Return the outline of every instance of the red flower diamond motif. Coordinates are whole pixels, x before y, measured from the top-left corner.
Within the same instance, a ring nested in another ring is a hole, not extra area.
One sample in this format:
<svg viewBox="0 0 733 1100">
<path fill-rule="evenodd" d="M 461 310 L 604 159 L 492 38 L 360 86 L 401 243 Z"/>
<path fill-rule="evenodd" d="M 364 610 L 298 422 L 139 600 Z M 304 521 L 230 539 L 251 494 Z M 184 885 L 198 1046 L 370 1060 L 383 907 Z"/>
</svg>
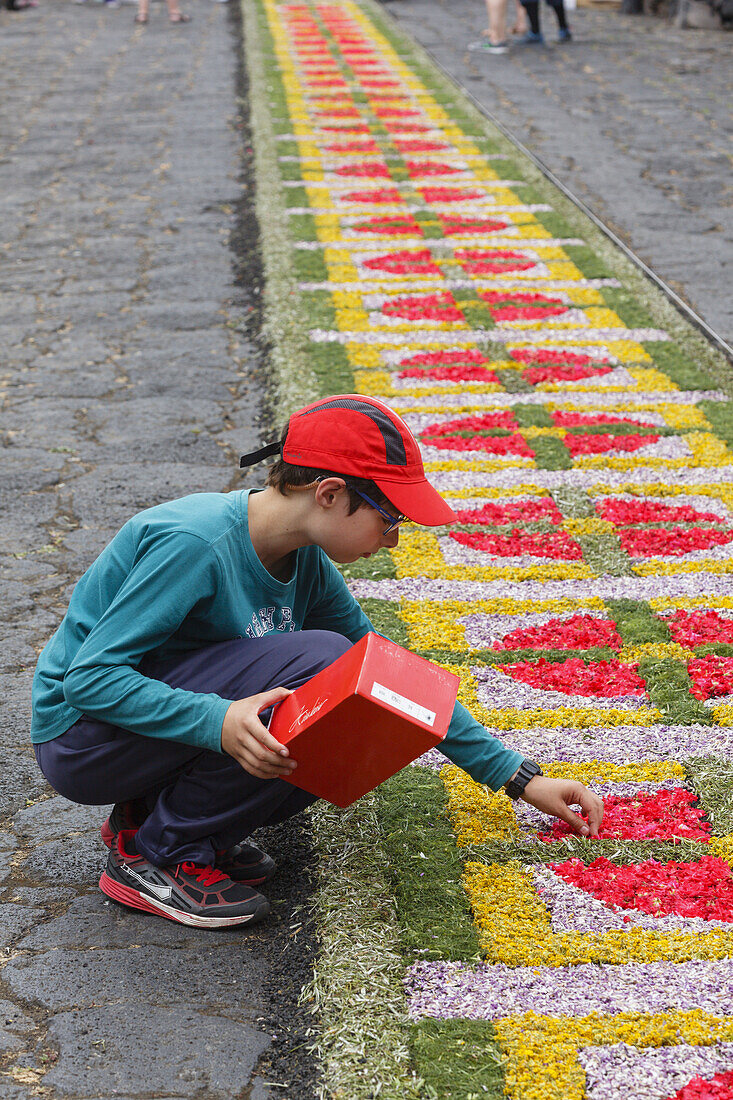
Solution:
<svg viewBox="0 0 733 1100">
<path fill-rule="evenodd" d="M 383 124 L 390 133 L 422 133 L 430 131 L 431 127 L 421 123 L 408 123 L 399 121 L 393 122 L 386 120 Z"/>
<path fill-rule="evenodd" d="M 396 216 L 392 217 L 374 217 L 353 226 L 355 232 L 377 234 L 388 236 L 422 236 L 422 231 L 419 224 L 409 216 Z"/>
<path fill-rule="evenodd" d="M 359 203 L 390 204 L 400 203 L 402 199 L 399 191 L 394 188 L 377 188 L 370 190 L 363 190 L 349 192 L 344 195 L 344 199 L 350 202 Z"/>
<path fill-rule="evenodd" d="M 381 118 L 401 118 L 414 117 L 418 116 L 419 112 L 412 109 L 381 106 L 376 106 L 375 113 Z"/>
<path fill-rule="evenodd" d="M 703 550 L 733 542 L 733 531 L 723 531 L 707 528 L 686 529 L 682 528 L 624 528 L 619 531 L 619 538 L 624 549 L 631 557 L 682 556 L 697 550 Z M 615 437 L 625 439 L 630 437 Z"/>
<path fill-rule="evenodd" d="M 642 697 L 646 695 L 645 681 L 639 677 L 636 664 L 623 664 L 617 660 L 586 662 L 579 658 L 572 658 L 556 664 L 541 658 L 533 662 L 521 662 L 517 664 L 496 666 L 504 674 L 538 689 L 591 698 L 618 698 L 628 696 Z"/>
<path fill-rule="evenodd" d="M 438 367 L 427 370 L 422 370 L 415 368 L 409 369 L 399 372 L 399 378 L 414 378 L 433 379 L 437 381 L 464 382 L 499 383 L 498 376 L 492 371 L 478 365 L 462 366 L 450 366 Z"/>
<path fill-rule="evenodd" d="M 670 789 L 661 789 L 653 792 L 642 790 L 631 796 L 611 796 L 604 798 L 604 820 L 599 830 L 599 839 L 669 840 L 678 841 L 682 839 L 702 841 L 707 841 L 711 833 L 711 827 L 693 793 L 681 787 Z M 566 822 L 554 820 L 549 833 L 539 834 L 539 839 L 543 841 L 559 840 L 573 834 L 573 830 Z"/>
<path fill-rule="evenodd" d="M 479 291 L 478 296 L 489 304 L 492 316 L 497 321 L 505 321 L 524 319 L 528 320 L 541 319 L 562 314 L 569 308 L 561 299 L 534 293 L 510 293 L 506 291 Z"/>
<path fill-rule="evenodd" d="M 341 166 L 335 169 L 336 174 L 342 176 L 375 178 L 389 178 L 390 174 L 387 165 L 373 162 L 360 162 Z"/>
<path fill-rule="evenodd" d="M 630 434 L 626 435 L 600 434 L 568 435 L 564 437 L 563 443 L 573 456 L 584 455 L 602 454 L 612 451 L 629 453 L 655 443 L 659 440 L 659 435 L 652 435 Z"/>
<path fill-rule="evenodd" d="M 474 199 L 479 199 L 483 197 L 482 192 L 463 189 L 452 187 L 418 187 L 418 190 L 426 203 L 446 203 L 464 201 L 470 201 Z"/>
<path fill-rule="evenodd" d="M 350 153 L 354 152 L 371 153 L 379 153 L 379 146 L 373 142 L 362 142 L 354 140 L 350 141 L 337 143 L 326 146 L 326 151 L 336 153 Z"/>
<path fill-rule="evenodd" d="M 474 235 L 501 231 L 507 228 L 507 223 L 494 219 L 463 216 L 463 217 L 445 215 L 440 218 L 445 235 Z"/>
<path fill-rule="evenodd" d="M 410 153 L 429 152 L 445 150 L 450 147 L 444 143 L 437 141 L 409 139 L 396 139 L 394 143 L 397 149 L 403 153 Z"/>
<path fill-rule="evenodd" d="M 509 535 L 457 532 L 451 532 L 449 537 L 459 544 L 500 557 L 518 557 L 527 556 L 557 560 L 582 560 L 582 550 L 576 541 L 566 532 L 555 532 L 548 534 L 528 533 L 515 528 Z M 513 668 L 520 666 L 502 666 L 502 671 Z M 522 679 L 522 675 L 517 674 L 517 678 Z M 533 686 L 545 686 L 539 684 Z"/>
<path fill-rule="evenodd" d="M 704 657 L 691 659 L 688 663 L 688 672 L 692 685 L 691 694 L 700 700 L 733 694 L 733 658 L 720 656 L 712 654 Z"/>
<path fill-rule="evenodd" d="M 365 260 L 363 266 L 372 270 L 377 270 L 395 274 L 421 274 L 440 275 L 440 269 L 427 248 L 412 252 L 406 251 L 390 253 Z"/>
<path fill-rule="evenodd" d="M 510 350 L 513 359 L 529 364 L 528 368 L 522 372 L 523 378 L 531 384 L 548 383 L 566 381 L 576 381 L 609 373 L 614 368 L 602 360 L 576 353 L 556 350 L 519 348 Z"/>
<path fill-rule="evenodd" d="M 686 647 L 724 643 L 733 645 L 733 619 L 724 617 L 714 610 L 687 611 L 679 608 L 667 621 L 673 641 Z"/>
<path fill-rule="evenodd" d="M 654 501 L 617 499 L 610 497 L 596 504 L 596 512 L 604 519 L 618 526 L 662 522 L 693 523 L 723 523 L 722 518 L 713 512 L 704 512 L 686 505 L 679 506 Z"/>
<path fill-rule="evenodd" d="M 494 372 L 481 365 L 488 361 L 478 350 L 469 349 L 463 350 L 420 353 L 402 361 L 403 370 L 399 371 L 398 378 L 421 378 L 455 382 L 477 381 L 487 383 L 498 383 L 499 379 Z"/>
<path fill-rule="evenodd" d="M 318 116 L 328 119 L 333 118 L 359 118 L 359 111 L 352 107 L 344 107 L 342 108 L 333 107 L 317 111 Z"/>
<path fill-rule="evenodd" d="M 584 890 L 610 907 L 618 909 L 635 909 L 654 916 L 675 915 L 728 922 L 733 921 L 733 879 L 730 866 L 719 857 L 703 856 L 697 861 L 660 863 L 653 859 L 634 864 L 617 864 L 602 856 L 586 866 L 579 858 L 551 865 L 553 871 L 566 881 Z"/>
<path fill-rule="evenodd" d="M 477 509 L 454 509 L 459 521 L 463 523 L 484 524 L 495 526 L 519 522 L 528 523 L 544 520 L 556 524 L 561 524 L 564 517 L 552 499 L 547 498 L 538 500 L 522 500 L 503 505 L 488 503 Z"/>
<path fill-rule="evenodd" d="M 556 411 L 551 414 L 554 425 L 561 427 L 576 427 L 610 425 L 623 425 L 627 424 L 654 429 L 653 422 L 610 414 L 586 414 L 564 411 Z"/>
<path fill-rule="evenodd" d="M 359 133 L 366 134 L 370 133 L 370 129 L 368 125 L 363 123 L 333 125 L 322 123 L 321 129 L 328 132 L 347 133 Z"/>
<path fill-rule="evenodd" d="M 497 651 L 532 648 L 538 649 L 585 649 L 595 647 L 609 647 L 620 649 L 623 644 L 614 622 L 586 614 L 576 614 L 567 619 L 554 619 L 538 626 L 521 628 L 510 632 L 491 647 Z"/>
<path fill-rule="evenodd" d="M 449 292 L 439 292 L 434 294 L 421 296 L 396 298 L 385 303 L 382 308 L 382 312 L 387 316 L 399 317 L 409 320 L 430 320 L 454 323 L 464 321 L 463 315 L 457 307 L 452 296 Z"/>
<path fill-rule="evenodd" d="M 420 438 L 424 441 L 432 441 L 439 437 L 453 437 L 459 432 L 489 431 L 496 428 L 514 430 L 517 426 L 512 411 L 499 411 L 490 413 L 480 414 L 452 419 L 448 421 L 431 424 L 420 433 Z"/>
<path fill-rule="evenodd" d="M 435 161 L 411 161 L 407 160 L 405 165 L 409 174 L 413 178 L 419 178 L 438 175 L 442 176 L 454 174 L 458 174 L 464 170 L 448 163 Z"/>
<path fill-rule="evenodd" d="M 469 274 L 489 274 L 513 271 L 527 270 L 535 266 L 535 261 L 527 258 L 524 254 L 515 251 L 496 249 L 489 250 L 473 249 L 455 249 L 455 257 Z"/>
<path fill-rule="evenodd" d="M 423 443 L 442 449 L 457 451 L 481 451 L 492 454 L 512 454 L 529 457 L 533 457 L 534 453 L 522 436 L 514 431 L 516 425 L 511 412 L 504 411 L 457 418 L 446 422 L 430 425 L 419 434 Z M 483 434 L 493 432 L 497 429 L 512 432 L 512 434 Z"/>
</svg>

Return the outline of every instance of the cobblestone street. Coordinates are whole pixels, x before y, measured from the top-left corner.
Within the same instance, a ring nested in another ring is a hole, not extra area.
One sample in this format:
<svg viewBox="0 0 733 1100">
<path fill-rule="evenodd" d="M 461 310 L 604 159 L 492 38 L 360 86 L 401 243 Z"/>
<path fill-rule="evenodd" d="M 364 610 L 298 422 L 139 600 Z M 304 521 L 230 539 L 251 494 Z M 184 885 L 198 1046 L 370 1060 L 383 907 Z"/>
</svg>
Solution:
<svg viewBox="0 0 733 1100">
<path fill-rule="evenodd" d="M 0 985 L 3 1028 L 0 1095 L 8 1100 L 29 1096 L 41 1081 L 47 1096 L 267 1097 L 270 1093 L 254 1067 L 278 1030 L 267 1006 L 271 942 L 281 967 L 282 927 L 297 846 L 285 853 L 273 898 L 276 919 L 252 935 L 208 934 L 113 907 L 96 888 L 106 855 L 98 833 L 104 810 L 71 805 L 45 785 L 29 745 L 29 695 L 35 657 L 63 614 L 71 587 L 122 523 L 141 508 L 191 492 L 241 485 L 237 455 L 257 442 L 262 387 L 252 346 L 235 329 L 257 301 L 253 286 L 237 290 L 231 240 L 241 232 L 239 205 L 247 200 L 237 119 L 238 30 L 233 8 L 191 0 L 192 25 L 170 28 L 162 5 L 154 5 L 148 28 L 136 28 L 131 6 L 114 10 L 56 0 L 28 13 L 0 12 L 0 69 L 3 73 L 0 315 L 2 327 L 2 662 L 3 726 L 0 940 L 7 958 Z"/>
<path fill-rule="evenodd" d="M 444 69 L 538 158 L 729 343 L 733 342 L 733 305 L 728 291 L 733 223 L 731 188 L 731 35 L 723 31 L 680 30 L 661 18 L 623 16 L 619 12 L 582 9 L 568 13 L 574 41 L 564 46 L 556 42 L 556 19 L 546 3 L 540 12 L 548 48 L 512 46 L 506 55 L 486 56 L 466 49 L 486 25 L 485 5 L 478 0 L 397 0 L 383 5 L 403 29 L 425 46 Z"/>
</svg>

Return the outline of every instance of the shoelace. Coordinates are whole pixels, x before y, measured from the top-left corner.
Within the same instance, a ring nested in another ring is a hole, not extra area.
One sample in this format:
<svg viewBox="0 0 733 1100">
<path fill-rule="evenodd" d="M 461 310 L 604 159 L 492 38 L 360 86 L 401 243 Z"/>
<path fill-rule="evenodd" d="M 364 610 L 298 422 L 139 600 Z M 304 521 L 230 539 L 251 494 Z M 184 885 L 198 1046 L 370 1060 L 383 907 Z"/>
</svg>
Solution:
<svg viewBox="0 0 733 1100">
<path fill-rule="evenodd" d="M 188 875 L 194 878 L 206 886 L 210 886 L 218 882 L 227 878 L 227 876 L 210 865 L 203 866 L 194 864 L 193 862 L 185 862 L 181 864 L 181 869 Z"/>
</svg>

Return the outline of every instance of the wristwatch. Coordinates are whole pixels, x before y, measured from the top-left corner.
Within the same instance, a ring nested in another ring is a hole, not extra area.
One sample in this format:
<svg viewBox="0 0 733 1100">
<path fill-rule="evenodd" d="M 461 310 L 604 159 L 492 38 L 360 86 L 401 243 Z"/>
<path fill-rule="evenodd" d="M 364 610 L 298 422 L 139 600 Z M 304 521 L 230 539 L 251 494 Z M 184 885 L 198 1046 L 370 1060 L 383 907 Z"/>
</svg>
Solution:
<svg viewBox="0 0 733 1100">
<path fill-rule="evenodd" d="M 516 800 L 522 796 L 527 785 L 534 776 L 543 774 L 542 770 L 538 764 L 531 760 L 525 759 L 514 777 L 505 784 L 504 788 L 507 794 L 512 800 Z"/>
</svg>

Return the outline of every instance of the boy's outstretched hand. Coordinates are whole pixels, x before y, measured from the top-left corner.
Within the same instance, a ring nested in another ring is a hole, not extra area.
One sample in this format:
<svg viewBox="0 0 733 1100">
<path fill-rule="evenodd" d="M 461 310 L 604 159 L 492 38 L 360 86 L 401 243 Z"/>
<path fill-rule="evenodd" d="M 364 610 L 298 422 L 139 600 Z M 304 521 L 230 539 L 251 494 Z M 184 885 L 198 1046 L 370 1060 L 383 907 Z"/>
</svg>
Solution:
<svg viewBox="0 0 733 1100">
<path fill-rule="evenodd" d="M 293 693 L 285 687 L 278 687 L 232 703 L 226 713 L 222 727 L 221 740 L 222 750 L 232 756 L 249 774 L 262 779 L 280 778 L 289 776 L 297 765 L 289 757 L 289 750 L 273 737 L 259 718 L 260 713 Z"/>
<path fill-rule="evenodd" d="M 536 775 L 527 784 L 521 797 L 543 813 L 557 817 L 569 824 L 578 835 L 597 838 L 599 829 L 603 819 L 604 807 L 601 799 L 581 783 L 573 780 L 557 779 Z M 568 807 L 578 804 L 587 818 L 587 823 Z"/>
</svg>

